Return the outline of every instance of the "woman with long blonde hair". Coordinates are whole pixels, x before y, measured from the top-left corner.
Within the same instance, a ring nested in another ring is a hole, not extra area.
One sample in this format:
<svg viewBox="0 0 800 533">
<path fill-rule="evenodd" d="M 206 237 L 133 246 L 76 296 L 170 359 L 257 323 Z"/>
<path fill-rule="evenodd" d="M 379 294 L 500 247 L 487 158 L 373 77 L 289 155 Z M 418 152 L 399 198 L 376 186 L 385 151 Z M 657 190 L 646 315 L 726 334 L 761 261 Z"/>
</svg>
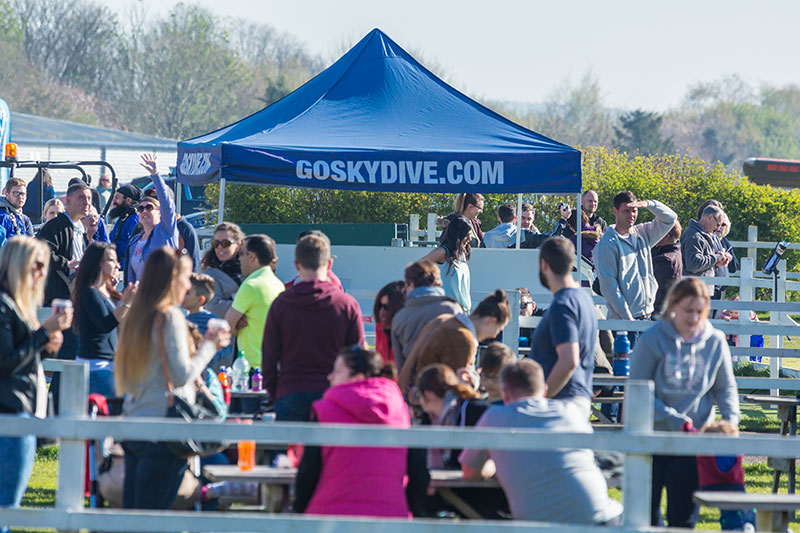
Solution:
<svg viewBox="0 0 800 533">
<path fill-rule="evenodd" d="M 63 341 L 61 331 L 69 327 L 72 320 L 72 308 L 60 309 L 40 324 L 37 319 L 37 308 L 41 306 L 49 261 L 49 249 L 46 244 L 26 236 L 15 236 L 8 240 L 0 252 L 0 413 L 28 417 L 34 416 L 42 418 L 46 415 L 47 387 L 40 358 L 42 353 L 55 354 Z M 36 449 L 36 436 L 8 437 L 0 436 L 0 508 L 19 506 L 31 473 Z"/>
<path fill-rule="evenodd" d="M 193 344 L 185 318 L 179 306 L 190 287 L 191 259 L 166 246 L 154 250 L 148 257 L 143 267 L 140 285 L 129 310 L 120 327 L 114 370 L 117 393 L 126 395 L 123 410 L 124 416 L 163 417 L 168 407 L 168 393 L 180 397 L 190 403 L 195 401 L 195 382 L 217 351 L 230 342 L 230 332 L 223 330 L 209 328 L 202 342 L 192 355 Z M 165 509 L 171 507 L 187 465 L 187 460 L 175 457 L 162 442 L 128 441 L 122 444 L 126 451 L 123 503 L 124 508 L 149 509 Z"/>
</svg>

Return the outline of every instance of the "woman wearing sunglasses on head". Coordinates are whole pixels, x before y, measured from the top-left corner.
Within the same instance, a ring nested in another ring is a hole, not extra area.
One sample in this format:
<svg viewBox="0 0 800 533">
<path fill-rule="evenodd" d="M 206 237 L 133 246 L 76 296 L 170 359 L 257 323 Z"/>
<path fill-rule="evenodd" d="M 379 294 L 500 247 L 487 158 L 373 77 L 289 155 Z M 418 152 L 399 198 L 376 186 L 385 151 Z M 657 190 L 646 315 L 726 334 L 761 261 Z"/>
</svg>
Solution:
<svg viewBox="0 0 800 533">
<path fill-rule="evenodd" d="M 146 197 L 141 200 L 136 208 L 142 231 L 130 239 L 127 255 L 128 259 L 125 274 L 125 283 L 134 283 L 140 279 L 145 261 L 151 252 L 163 246 L 179 249 L 179 240 L 175 204 L 167 189 L 167 185 L 158 172 L 155 155 L 143 154 L 141 166 L 149 172 L 157 195 L 157 199 Z"/>
<path fill-rule="evenodd" d="M 232 305 L 234 296 L 243 280 L 240 262 L 238 258 L 239 247 L 244 238 L 243 230 L 237 225 L 226 221 L 216 226 L 211 249 L 206 252 L 200 263 L 200 271 L 214 278 L 214 295 L 205 306 L 206 310 L 219 317 L 224 317 Z"/>
</svg>

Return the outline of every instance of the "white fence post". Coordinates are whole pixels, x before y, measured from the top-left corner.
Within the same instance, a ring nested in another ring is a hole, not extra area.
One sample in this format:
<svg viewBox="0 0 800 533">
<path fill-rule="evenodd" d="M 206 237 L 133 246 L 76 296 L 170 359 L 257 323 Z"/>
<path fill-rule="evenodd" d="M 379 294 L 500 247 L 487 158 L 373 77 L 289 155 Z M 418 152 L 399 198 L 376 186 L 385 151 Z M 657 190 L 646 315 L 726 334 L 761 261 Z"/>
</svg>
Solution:
<svg viewBox="0 0 800 533">
<path fill-rule="evenodd" d="M 623 484 L 624 526 L 633 529 L 649 528 L 651 521 L 652 457 L 648 454 L 630 454 L 625 455 Z M 636 380 L 628 380 L 626 384 L 624 407 L 623 406 L 624 431 L 634 438 L 652 434 L 653 430 L 654 400 L 654 390 L 652 381 Z"/>
<path fill-rule="evenodd" d="M 415 240 L 416 241 L 419 235 L 420 215 L 412 214 L 410 217 L 409 232 L 408 239 L 412 246 Z"/>
<path fill-rule="evenodd" d="M 748 226 L 748 234 L 747 241 L 749 242 L 756 243 L 758 240 L 758 230 L 757 226 Z M 747 257 L 753 260 L 753 265 L 754 267 L 757 257 L 757 248 L 751 247 L 747 249 Z M 753 273 L 753 270 L 750 270 L 751 274 Z"/>
<path fill-rule="evenodd" d="M 746 257 L 741 259 L 740 280 L 740 288 L 739 293 L 740 301 L 752 302 L 754 299 L 754 280 L 753 276 L 755 260 L 755 257 Z M 739 323 L 746 324 L 751 324 L 750 315 L 750 310 L 739 310 Z M 740 347 L 750 347 L 750 335 L 740 335 L 738 337 L 738 342 Z M 752 225 L 749 229 L 755 229 Z M 740 362 L 737 358 L 737 365 Z"/>
<path fill-rule="evenodd" d="M 437 241 L 436 230 L 436 225 L 437 217 L 436 213 L 427 213 L 427 230 L 426 241 L 433 242 Z"/>
<path fill-rule="evenodd" d="M 58 469 L 58 482 L 55 505 L 57 510 L 68 511 L 82 511 L 84 502 L 84 491 L 83 482 L 85 474 L 85 440 L 80 438 L 60 439 Z M 59 416 L 63 416 L 83 418 L 87 418 L 88 377 L 89 373 L 87 364 L 83 362 L 64 361 L 60 376 Z"/>
<path fill-rule="evenodd" d="M 520 305 L 521 294 L 519 290 L 507 291 L 510 310 L 510 319 L 503 331 L 503 341 L 519 359 L 519 327 Z"/>
</svg>

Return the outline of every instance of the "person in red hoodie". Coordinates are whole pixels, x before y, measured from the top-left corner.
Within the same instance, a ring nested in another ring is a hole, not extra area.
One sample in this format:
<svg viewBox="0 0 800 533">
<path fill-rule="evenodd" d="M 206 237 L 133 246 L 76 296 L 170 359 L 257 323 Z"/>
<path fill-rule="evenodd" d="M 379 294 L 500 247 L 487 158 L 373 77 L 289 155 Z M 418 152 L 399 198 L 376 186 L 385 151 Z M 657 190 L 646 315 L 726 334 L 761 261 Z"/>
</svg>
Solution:
<svg viewBox="0 0 800 533">
<path fill-rule="evenodd" d="M 402 448 L 347 447 L 305 447 L 296 478 L 294 511 L 318 515 L 374 516 L 410 518 L 409 508 L 417 514 L 423 511 L 426 488 L 429 481 L 424 450 L 409 450 Z M 359 346 L 354 346 L 339 353 L 328 379 L 331 386 L 320 400 L 313 403 L 313 413 L 319 422 L 337 424 L 371 424 L 402 428 L 410 428 L 410 415 L 399 388 L 395 382 L 381 376 L 382 360 L 379 354 Z"/>
<path fill-rule="evenodd" d="M 300 239 L 295 248 L 295 266 L 299 274 L 299 280 L 276 298 L 269 309 L 262 344 L 262 370 L 265 389 L 275 403 L 276 421 L 309 421 L 312 402 L 320 399 L 328 384 L 327 376 L 331 373 L 337 355 L 345 346 L 364 345 L 364 331 L 360 309 L 355 299 L 341 291 L 328 277 L 332 262 L 328 238 L 313 233 Z"/>
</svg>

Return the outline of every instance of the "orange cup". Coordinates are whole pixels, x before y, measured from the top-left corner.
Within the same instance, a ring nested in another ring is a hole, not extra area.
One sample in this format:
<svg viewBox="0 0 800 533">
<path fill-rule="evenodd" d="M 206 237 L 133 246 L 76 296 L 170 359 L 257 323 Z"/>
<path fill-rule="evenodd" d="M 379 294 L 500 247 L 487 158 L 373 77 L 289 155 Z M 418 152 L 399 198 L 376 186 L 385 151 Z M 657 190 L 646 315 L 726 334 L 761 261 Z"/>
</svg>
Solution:
<svg viewBox="0 0 800 533">
<path fill-rule="evenodd" d="M 238 466 L 241 471 L 249 471 L 253 469 L 255 465 L 255 456 L 256 444 L 254 440 L 238 441 Z"/>
</svg>

